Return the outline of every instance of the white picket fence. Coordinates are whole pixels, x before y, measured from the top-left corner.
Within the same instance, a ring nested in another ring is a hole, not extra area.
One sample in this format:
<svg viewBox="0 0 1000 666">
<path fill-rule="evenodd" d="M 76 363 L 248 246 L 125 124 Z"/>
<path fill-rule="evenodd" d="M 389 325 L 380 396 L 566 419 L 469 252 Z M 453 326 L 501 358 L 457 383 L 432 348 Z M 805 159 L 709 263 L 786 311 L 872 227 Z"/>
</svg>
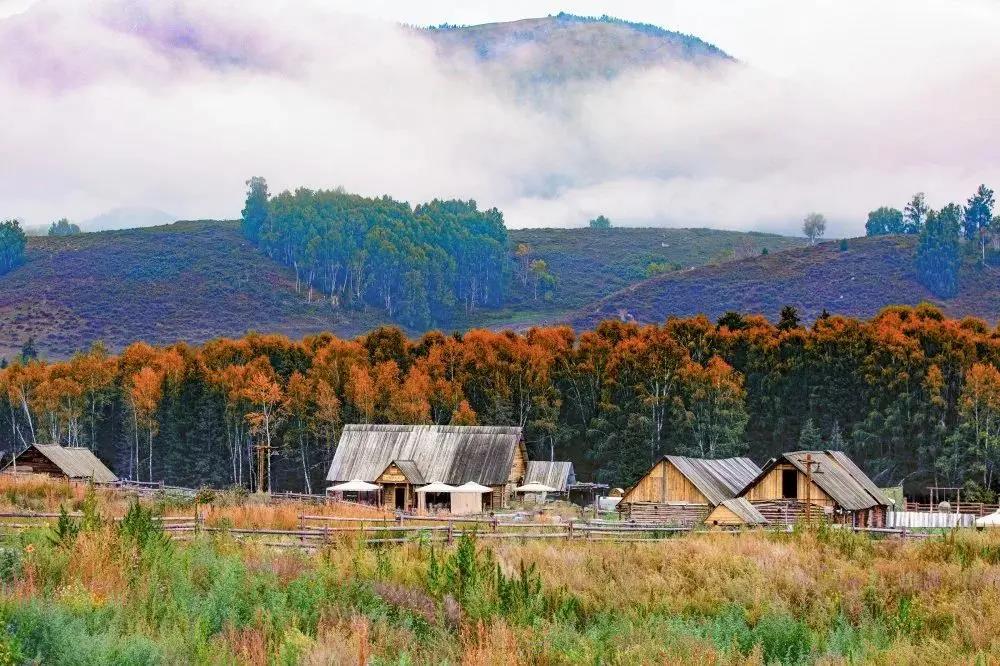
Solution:
<svg viewBox="0 0 1000 666">
<path fill-rule="evenodd" d="M 972 514 L 959 513 L 903 511 L 897 512 L 889 511 L 886 517 L 886 528 L 938 528 L 973 527 L 976 516 Z"/>
</svg>

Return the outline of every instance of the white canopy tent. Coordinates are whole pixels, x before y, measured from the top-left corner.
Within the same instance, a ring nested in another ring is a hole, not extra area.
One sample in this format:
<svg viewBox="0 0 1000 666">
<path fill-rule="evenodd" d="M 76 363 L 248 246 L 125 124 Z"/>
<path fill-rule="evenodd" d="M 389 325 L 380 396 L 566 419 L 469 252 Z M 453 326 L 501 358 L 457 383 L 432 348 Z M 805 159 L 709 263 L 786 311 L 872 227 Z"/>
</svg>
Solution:
<svg viewBox="0 0 1000 666">
<path fill-rule="evenodd" d="M 530 496 L 534 502 L 543 502 L 546 497 L 546 493 L 553 492 L 558 492 L 558 489 L 539 483 L 529 483 L 515 488 L 515 493 L 519 493 L 524 494 L 526 499 Z"/>
<path fill-rule="evenodd" d="M 483 511 L 483 495 L 492 492 L 491 488 L 484 486 L 473 481 L 470 481 L 455 488 L 451 496 L 451 513 L 458 515 L 464 515 L 481 514 Z"/>
<path fill-rule="evenodd" d="M 332 486 L 327 489 L 328 492 L 370 492 L 380 490 L 381 486 L 356 479 Z"/>
<path fill-rule="evenodd" d="M 357 500 L 361 501 L 361 494 L 380 493 L 381 489 L 381 485 L 369 483 L 358 479 L 353 480 L 331 486 L 327 488 L 327 494 L 337 494 L 343 496 L 344 493 L 354 493 Z M 376 494 L 374 504 L 380 500 Z"/>
<path fill-rule="evenodd" d="M 989 527 L 993 528 L 1000 527 L 1000 509 L 999 511 L 975 519 L 975 527 Z"/>
<path fill-rule="evenodd" d="M 529 483 L 515 488 L 515 492 L 522 493 L 538 493 L 557 492 L 557 489 L 540 483 Z"/>
<path fill-rule="evenodd" d="M 428 507 L 428 496 L 435 495 L 439 496 L 444 495 L 448 495 L 448 510 L 451 511 L 452 499 L 452 494 L 457 487 L 441 482 L 436 481 L 419 488 L 414 491 L 417 495 L 417 504 L 418 512 L 422 513 L 426 511 Z"/>
</svg>

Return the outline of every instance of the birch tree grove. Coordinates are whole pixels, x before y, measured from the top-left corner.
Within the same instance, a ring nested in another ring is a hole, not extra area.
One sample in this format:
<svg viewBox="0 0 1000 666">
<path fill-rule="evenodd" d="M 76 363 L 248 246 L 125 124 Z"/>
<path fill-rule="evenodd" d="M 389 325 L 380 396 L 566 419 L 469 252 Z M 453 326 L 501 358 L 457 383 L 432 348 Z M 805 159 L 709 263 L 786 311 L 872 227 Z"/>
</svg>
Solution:
<svg viewBox="0 0 1000 666">
<path fill-rule="evenodd" d="M 501 305 L 510 272 L 507 263 L 508 236 L 501 213 L 495 209 L 480 211 L 474 201 L 434 201 L 414 207 L 387 197 L 367 198 L 337 190 L 298 190 L 270 196 L 263 178 L 250 179 L 243 221 L 244 235 L 268 255 L 294 269 L 296 290 L 310 303 L 320 291 L 332 307 L 376 307 L 402 323 L 418 328 L 452 320 L 459 312 Z"/>
<path fill-rule="evenodd" d="M 664 453 L 716 457 L 747 454 L 759 462 L 796 446 L 808 420 L 822 447 L 842 446 L 880 483 L 967 485 L 972 496 L 989 497 L 1000 488 L 1000 331 L 983 321 L 949 319 L 931 305 L 887 308 L 869 321 L 827 316 L 809 326 L 773 323 L 758 315 L 726 315 L 715 324 L 704 317 L 672 319 L 660 326 L 608 321 L 580 334 L 564 326 L 538 327 L 522 333 L 475 330 L 449 336 L 434 331 L 412 341 L 395 328 L 380 328 L 352 340 L 324 333 L 293 342 L 283 336 L 252 334 L 239 339 L 217 339 L 198 347 L 179 344 L 160 348 L 137 342 L 115 357 L 98 348 L 64 362 L 19 361 L 0 371 L 0 447 L 6 457 L 35 443 L 90 447 L 121 476 L 188 486 L 239 486 L 251 491 L 318 491 L 346 423 L 399 423 L 521 426 L 531 459 L 572 460 L 579 476 L 627 486 Z M 258 488 L 258 451 L 264 452 L 264 475 Z"/>
</svg>

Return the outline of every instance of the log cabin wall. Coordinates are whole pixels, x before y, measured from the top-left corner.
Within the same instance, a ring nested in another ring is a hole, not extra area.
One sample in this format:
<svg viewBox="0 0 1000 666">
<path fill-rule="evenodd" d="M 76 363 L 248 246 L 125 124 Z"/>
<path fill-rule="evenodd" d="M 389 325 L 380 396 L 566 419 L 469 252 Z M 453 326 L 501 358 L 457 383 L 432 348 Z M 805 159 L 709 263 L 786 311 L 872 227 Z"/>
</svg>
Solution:
<svg viewBox="0 0 1000 666">
<path fill-rule="evenodd" d="M 672 464 L 666 460 L 661 460 L 649 470 L 623 498 L 622 503 L 647 502 L 673 502 L 709 505 L 708 498 L 686 477 Z"/>
<path fill-rule="evenodd" d="M 30 467 L 31 473 L 42 474 L 57 478 L 69 478 L 62 470 L 46 457 L 40 453 L 37 449 L 29 448 L 17 456 L 16 465 L 18 472 L 28 472 Z M 13 472 L 15 466 L 11 465 L 6 470 Z"/>
</svg>

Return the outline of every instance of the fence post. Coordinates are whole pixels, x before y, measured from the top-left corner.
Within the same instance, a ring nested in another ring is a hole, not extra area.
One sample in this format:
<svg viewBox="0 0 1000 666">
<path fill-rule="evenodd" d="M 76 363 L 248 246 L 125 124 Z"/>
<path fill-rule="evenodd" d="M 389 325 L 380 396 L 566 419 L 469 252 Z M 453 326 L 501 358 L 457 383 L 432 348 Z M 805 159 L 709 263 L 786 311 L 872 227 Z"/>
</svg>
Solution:
<svg viewBox="0 0 1000 666">
<path fill-rule="evenodd" d="M 567 536 L 567 540 L 573 540 L 574 525 L 572 521 L 571 520 L 568 524 Z"/>
<path fill-rule="evenodd" d="M 448 523 L 447 530 L 446 543 L 450 545 L 453 540 L 453 524 L 450 519 Z"/>
</svg>

